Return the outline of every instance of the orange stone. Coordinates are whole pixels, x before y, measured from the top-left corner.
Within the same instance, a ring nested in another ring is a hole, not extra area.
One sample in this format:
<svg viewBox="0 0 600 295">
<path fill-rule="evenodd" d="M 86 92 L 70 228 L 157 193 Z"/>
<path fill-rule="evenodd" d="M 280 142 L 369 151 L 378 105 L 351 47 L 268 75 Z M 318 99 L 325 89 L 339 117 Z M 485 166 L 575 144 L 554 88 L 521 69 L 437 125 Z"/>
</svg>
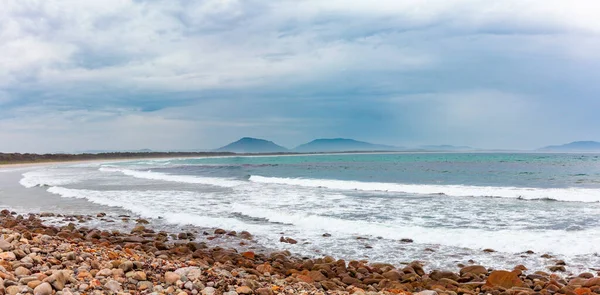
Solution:
<svg viewBox="0 0 600 295">
<path fill-rule="evenodd" d="M 255 253 L 251 251 L 246 251 L 248 252 L 244 252 L 243 251 L 242 256 L 249 259 L 254 259 L 255 257 Z"/>
<path fill-rule="evenodd" d="M 499 286 L 504 288 L 509 289 L 513 287 L 523 287 L 524 283 L 520 280 L 516 272 L 512 272 L 497 270 L 499 271 L 492 271 L 487 279 L 485 286 L 491 287 L 495 287 Z"/>
<path fill-rule="evenodd" d="M 308 283 L 313 283 L 314 281 L 310 276 L 304 275 L 298 275 L 297 278 L 302 281 Z"/>
<path fill-rule="evenodd" d="M 578 295 L 590 295 L 592 294 L 592 290 L 589 288 L 577 288 L 573 291 Z"/>
</svg>

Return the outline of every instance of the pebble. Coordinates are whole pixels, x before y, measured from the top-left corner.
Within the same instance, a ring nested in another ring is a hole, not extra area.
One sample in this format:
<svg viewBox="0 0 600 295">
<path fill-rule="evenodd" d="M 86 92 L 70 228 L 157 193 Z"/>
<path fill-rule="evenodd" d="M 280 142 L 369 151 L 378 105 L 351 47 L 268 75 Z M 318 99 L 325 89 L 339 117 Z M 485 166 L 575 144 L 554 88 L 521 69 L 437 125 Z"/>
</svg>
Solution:
<svg viewBox="0 0 600 295">
<path fill-rule="evenodd" d="M 556 294 L 585 295 L 600 294 L 600 278 L 591 273 L 571 274 L 566 278 L 560 273 L 550 273 L 530 270 L 526 276 L 527 267 L 518 264 L 512 271 L 489 271 L 484 266 L 462 264 L 459 273 L 435 270 L 428 273 L 424 271 L 422 261 L 398 265 L 338 260 L 333 257 L 303 259 L 293 255 L 288 251 L 280 251 L 266 254 L 253 247 L 252 235 L 246 232 L 215 231 L 215 243 L 222 239 L 244 239 L 250 247 L 240 251 L 189 241 L 196 238 L 197 232 L 184 232 L 174 236 L 186 239 L 181 241 L 168 240 L 170 232 L 155 233 L 151 228 L 137 227 L 136 235 L 79 227 L 72 223 L 64 227 L 45 226 L 35 217 L 17 219 L 9 213 L 0 216 L 0 224 L 11 227 L 0 227 L 0 289 L 0 294 L 57 294 L 67 295 L 116 293 L 143 294 L 241 295 L 310 294 L 385 294 L 382 290 L 406 290 L 405 295 L 447 295 L 504 294 L 521 295 L 537 293 L 544 295 Z M 565 266 L 564 261 L 548 259 L 550 271 L 561 271 Z M 63 218 L 74 221 L 88 220 L 89 216 L 67 216 Z M 282 242 L 289 244 L 296 241 L 281 233 Z"/>
<path fill-rule="evenodd" d="M 52 294 L 53 288 L 52 290 L 52 286 L 48 283 L 41 283 L 41 284 L 34 288 L 34 295 L 48 295 Z"/>
</svg>

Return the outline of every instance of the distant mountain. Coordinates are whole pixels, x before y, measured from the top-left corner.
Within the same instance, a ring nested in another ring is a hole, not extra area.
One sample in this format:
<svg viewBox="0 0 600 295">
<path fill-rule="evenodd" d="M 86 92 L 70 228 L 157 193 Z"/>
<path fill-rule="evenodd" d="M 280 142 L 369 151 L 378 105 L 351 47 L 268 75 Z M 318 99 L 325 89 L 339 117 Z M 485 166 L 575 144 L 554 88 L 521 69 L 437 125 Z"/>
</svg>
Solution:
<svg viewBox="0 0 600 295">
<path fill-rule="evenodd" d="M 355 151 L 390 151 L 401 150 L 402 148 L 391 146 L 375 144 L 350 139 L 338 138 L 332 139 L 317 139 L 305 144 L 300 145 L 293 150 L 295 152 L 332 152 Z"/>
<path fill-rule="evenodd" d="M 566 144 L 562 145 L 549 146 L 539 149 L 539 151 L 545 151 L 568 152 L 600 152 L 600 142 L 590 141 L 577 141 Z"/>
<path fill-rule="evenodd" d="M 463 146 L 443 145 L 426 145 L 424 146 L 420 146 L 419 148 L 421 149 L 435 151 L 462 151 L 473 150 L 473 148 L 468 146 Z"/>
<path fill-rule="evenodd" d="M 267 153 L 286 152 L 290 151 L 286 148 L 278 145 L 268 140 L 246 137 L 244 137 L 237 141 L 217 149 L 214 151 L 221 152 L 249 153 Z"/>
</svg>

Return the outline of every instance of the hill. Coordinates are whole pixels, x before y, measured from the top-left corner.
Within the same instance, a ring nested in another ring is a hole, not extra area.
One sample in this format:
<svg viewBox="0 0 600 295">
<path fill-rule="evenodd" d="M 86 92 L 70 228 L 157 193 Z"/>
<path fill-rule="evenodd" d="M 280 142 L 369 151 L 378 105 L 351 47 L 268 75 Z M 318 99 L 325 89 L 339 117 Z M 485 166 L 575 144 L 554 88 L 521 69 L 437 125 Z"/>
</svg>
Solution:
<svg viewBox="0 0 600 295">
<path fill-rule="evenodd" d="M 391 151 L 400 150 L 401 148 L 392 146 L 382 145 L 359 141 L 351 139 L 337 138 L 332 139 L 317 139 L 305 144 L 300 145 L 293 150 L 295 152 L 332 152 L 355 151 Z"/>
<path fill-rule="evenodd" d="M 221 152 L 248 153 L 269 153 L 288 152 L 290 151 L 286 148 L 278 145 L 268 140 L 246 137 L 239 140 L 217 149 L 214 151 Z"/>
<path fill-rule="evenodd" d="M 549 146 L 539 149 L 539 151 L 545 151 L 568 152 L 600 152 L 600 142 L 590 141 L 577 141 L 566 144 L 560 145 Z"/>
</svg>

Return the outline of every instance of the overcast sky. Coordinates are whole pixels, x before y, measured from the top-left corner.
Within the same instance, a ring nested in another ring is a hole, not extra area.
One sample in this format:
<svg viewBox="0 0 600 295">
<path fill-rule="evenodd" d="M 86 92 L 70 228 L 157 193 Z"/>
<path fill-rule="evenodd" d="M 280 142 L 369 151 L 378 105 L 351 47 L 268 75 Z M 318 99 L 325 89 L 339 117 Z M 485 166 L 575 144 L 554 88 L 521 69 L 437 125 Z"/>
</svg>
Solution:
<svg viewBox="0 0 600 295">
<path fill-rule="evenodd" d="M 4 0 L 0 9 L 0 152 L 47 152 L 98 149 L 192 149 L 215 148 L 244 136 L 267 138 L 289 148 L 319 137 L 345 137 L 385 144 L 408 146 L 431 144 L 466 145 L 483 148 L 512 148 L 525 149 L 579 140 L 600 140 L 600 1 L 594 0 L 431 0 L 302 0 L 292 1 L 256 0 L 158 1 Z"/>
</svg>

